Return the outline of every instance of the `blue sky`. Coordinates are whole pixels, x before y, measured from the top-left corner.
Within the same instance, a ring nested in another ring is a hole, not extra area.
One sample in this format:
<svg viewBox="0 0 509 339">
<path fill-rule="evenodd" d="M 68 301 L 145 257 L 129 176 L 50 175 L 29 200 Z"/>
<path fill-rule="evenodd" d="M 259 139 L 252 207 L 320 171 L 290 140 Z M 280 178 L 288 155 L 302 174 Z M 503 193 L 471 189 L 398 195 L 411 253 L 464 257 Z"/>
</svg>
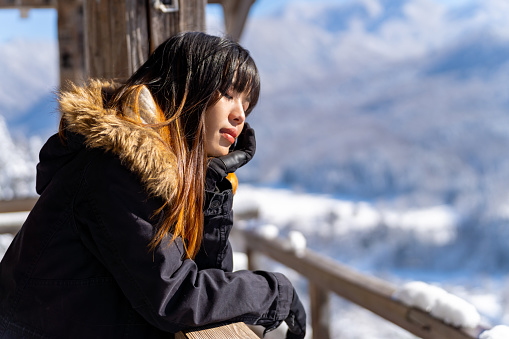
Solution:
<svg viewBox="0 0 509 339">
<path fill-rule="evenodd" d="M 15 38 L 42 39 L 56 39 L 57 35 L 57 15 L 56 10 L 48 9 L 31 9 L 27 18 L 22 18 L 19 10 L 13 9 L 2 9 L 0 12 L 0 44 Z M 251 11 L 251 15 L 262 15 L 275 11 L 290 0 L 257 0 L 253 6 Z M 213 14 L 220 15 L 221 9 L 220 5 L 211 5 L 206 9 Z"/>
<path fill-rule="evenodd" d="M 28 18 L 22 18 L 19 10 L 11 9 L 2 9 L 0 12 L 0 43 L 8 41 L 14 38 L 45 39 L 55 39 L 57 35 L 57 17 L 56 10 L 48 9 L 30 9 Z"/>
<path fill-rule="evenodd" d="M 2 9 L 0 12 L 0 44 L 15 38 L 40 39 L 56 39 L 57 35 L 57 15 L 56 10 L 48 9 L 31 9 L 27 18 L 22 18 L 19 10 L 13 9 Z M 290 1 L 291 0 L 257 0 L 251 10 L 251 15 L 265 15 L 274 11 Z M 209 5 L 207 10 L 212 14 L 222 15 L 220 5 Z M 307 2 L 312 0 L 303 0 Z"/>
<path fill-rule="evenodd" d="M 56 39 L 57 35 L 57 15 L 56 10 L 48 9 L 33 9 L 29 11 L 28 18 L 22 18 L 19 11 L 14 9 L 2 9 L 0 12 L 0 43 L 8 41 L 14 38 L 43 39 Z M 291 1 L 307 2 L 312 4 L 314 0 L 257 0 L 252 7 L 250 14 L 252 16 L 261 16 L 276 12 L 280 8 Z M 445 3 L 452 6 L 469 2 L 473 0 L 442 0 L 441 3 Z M 221 9 L 220 5 L 209 5 L 207 11 L 211 14 L 216 14 L 220 15 Z M 333 2 L 347 2 L 356 0 L 336 0 Z"/>
</svg>

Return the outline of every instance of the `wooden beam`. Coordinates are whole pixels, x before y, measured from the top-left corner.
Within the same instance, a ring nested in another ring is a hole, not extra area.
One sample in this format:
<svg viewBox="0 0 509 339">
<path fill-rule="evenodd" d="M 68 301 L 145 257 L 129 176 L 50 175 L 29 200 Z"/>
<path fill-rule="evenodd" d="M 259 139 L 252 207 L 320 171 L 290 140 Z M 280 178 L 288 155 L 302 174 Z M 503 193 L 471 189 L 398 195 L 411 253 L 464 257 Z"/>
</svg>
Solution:
<svg viewBox="0 0 509 339">
<path fill-rule="evenodd" d="M 396 300 L 392 296 L 396 289 L 392 284 L 372 276 L 362 274 L 329 258 L 323 256 L 306 249 L 304 255 L 296 255 L 291 249 L 287 243 L 277 239 L 273 240 L 267 239 L 253 232 L 234 228 L 231 233 L 240 232 L 245 239 L 245 243 L 252 252 L 262 253 L 296 271 L 305 277 L 318 288 L 330 291 L 366 309 L 422 338 L 428 339 L 474 339 L 484 330 L 483 328 L 467 329 L 453 327 L 423 311 L 405 305 Z"/>
<path fill-rule="evenodd" d="M 57 5 L 58 23 L 59 62 L 60 66 L 60 83 L 62 89 L 66 84 L 69 81 L 79 85 L 85 81 L 85 59 L 84 55 L 83 0 L 67 0 L 65 1 L 58 1 Z"/>
<path fill-rule="evenodd" d="M 249 12 L 251 7 L 255 0 L 209 0 L 209 3 L 220 3 L 223 8 L 224 18 L 226 34 L 232 39 L 236 41 L 239 41 L 246 23 Z"/>
<path fill-rule="evenodd" d="M 38 200 L 38 198 L 24 198 L 26 199 L 5 200 L 1 200 L 0 203 L 0 213 L 8 213 L 15 212 L 30 211 Z"/>
<path fill-rule="evenodd" d="M 213 328 L 203 330 L 193 331 L 180 332 L 175 335 L 175 339 L 242 339 L 260 339 L 255 333 L 251 331 L 247 325 L 241 322 L 237 322 L 239 323 L 235 323 Z"/>
<path fill-rule="evenodd" d="M 35 8 L 57 8 L 57 4 L 58 0 L 0 0 L 0 8 L 18 8 L 22 7 Z M 221 3 L 222 0 L 209 0 L 208 3 Z M 64 2 L 67 0 L 61 0 Z"/>
<path fill-rule="evenodd" d="M 56 8 L 57 6 L 57 0 L 0 0 L 0 8 L 18 8 L 22 7 L 33 8 Z"/>
<path fill-rule="evenodd" d="M 224 16 L 226 33 L 233 39 L 236 41 L 239 41 L 243 31 L 248 15 L 251 6 L 254 2 L 254 0 L 223 0 Z"/>
</svg>

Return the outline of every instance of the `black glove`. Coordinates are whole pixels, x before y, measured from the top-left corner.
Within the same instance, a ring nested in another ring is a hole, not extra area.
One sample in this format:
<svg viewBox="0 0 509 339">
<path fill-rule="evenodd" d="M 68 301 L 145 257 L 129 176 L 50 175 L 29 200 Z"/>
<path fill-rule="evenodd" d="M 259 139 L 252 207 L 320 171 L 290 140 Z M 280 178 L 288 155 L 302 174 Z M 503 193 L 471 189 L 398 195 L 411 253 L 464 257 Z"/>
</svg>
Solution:
<svg viewBox="0 0 509 339">
<path fill-rule="evenodd" d="M 289 314 L 285 321 L 288 326 L 288 330 L 286 335 L 286 339 L 304 339 L 306 332 L 306 313 L 302 304 L 299 299 L 294 288 L 292 302 Z"/>
<path fill-rule="evenodd" d="M 210 159 L 208 165 L 206 176 L 206 185 L 207 189 L 214 187 L 216 182 L 220 181 L 228 175 L 228 173 L 232 173 L 251 160 L 254 155 L 256 148 L 255 132 L 249 125 L 248 123 L 245 123 L 241 134 L 238 136 L 236 144 L 232 151 L 227 155 Z"/>
</svg>

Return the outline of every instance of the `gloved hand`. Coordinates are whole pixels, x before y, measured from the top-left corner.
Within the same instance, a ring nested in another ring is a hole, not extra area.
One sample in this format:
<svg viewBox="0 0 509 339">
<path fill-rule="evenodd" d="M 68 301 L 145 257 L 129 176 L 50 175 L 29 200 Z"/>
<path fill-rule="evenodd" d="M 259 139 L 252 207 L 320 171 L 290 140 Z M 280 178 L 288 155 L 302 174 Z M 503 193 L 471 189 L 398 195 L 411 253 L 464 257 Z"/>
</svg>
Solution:
<svg viewBox="0 0 509 339">
<path fill-rule="evenodd" d="M 251 160 L 254 155 L 256 148 L 255 131 L 246 122 L 242 131 L 238 137 L 234 149 L 227 155 L 210 159 L 208 165 L 206 176 L 206 185 L 207 189 L 214 187 L 215 183 L 226 177 L 228 173 L 232 173 Z"/>
<path fill-rule="evenodd" d="M 289 314 L 285 321 L 288 326 L 288 330 L 286 335 L 286 339 L 304 339 L 306 332 L 306 313 L 302 304 L 299 299 L 294 288 L 292 302 Z"/>
</svg>

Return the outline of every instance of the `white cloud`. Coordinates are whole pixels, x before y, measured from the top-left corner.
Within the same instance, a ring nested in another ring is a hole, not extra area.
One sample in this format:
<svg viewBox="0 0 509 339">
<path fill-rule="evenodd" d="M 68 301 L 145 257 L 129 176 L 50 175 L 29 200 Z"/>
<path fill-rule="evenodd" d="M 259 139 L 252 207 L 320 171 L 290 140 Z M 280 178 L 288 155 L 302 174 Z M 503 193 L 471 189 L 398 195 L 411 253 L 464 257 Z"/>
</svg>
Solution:
<svg viewBox="0 0 509 339">
<path fill-rule="evenodd" d="M 383 6 L 381 5 L 379 0 L 360 0 L 360 2 L 364 5 L 368 12 L 370 17 L 373 18 L 379 17 L 383 12 L 384 10 Z"/>
<path fill-rule="evenodd" d="M 58 45 L 56 41 L 11 40 L 0 45 L 0 64 L 2 68 L 0 82 L 0 114 L 8 119 L 32 106 L 43 96 L 57 89 L 59 81 L 58 59 Z"/>
</svg>

